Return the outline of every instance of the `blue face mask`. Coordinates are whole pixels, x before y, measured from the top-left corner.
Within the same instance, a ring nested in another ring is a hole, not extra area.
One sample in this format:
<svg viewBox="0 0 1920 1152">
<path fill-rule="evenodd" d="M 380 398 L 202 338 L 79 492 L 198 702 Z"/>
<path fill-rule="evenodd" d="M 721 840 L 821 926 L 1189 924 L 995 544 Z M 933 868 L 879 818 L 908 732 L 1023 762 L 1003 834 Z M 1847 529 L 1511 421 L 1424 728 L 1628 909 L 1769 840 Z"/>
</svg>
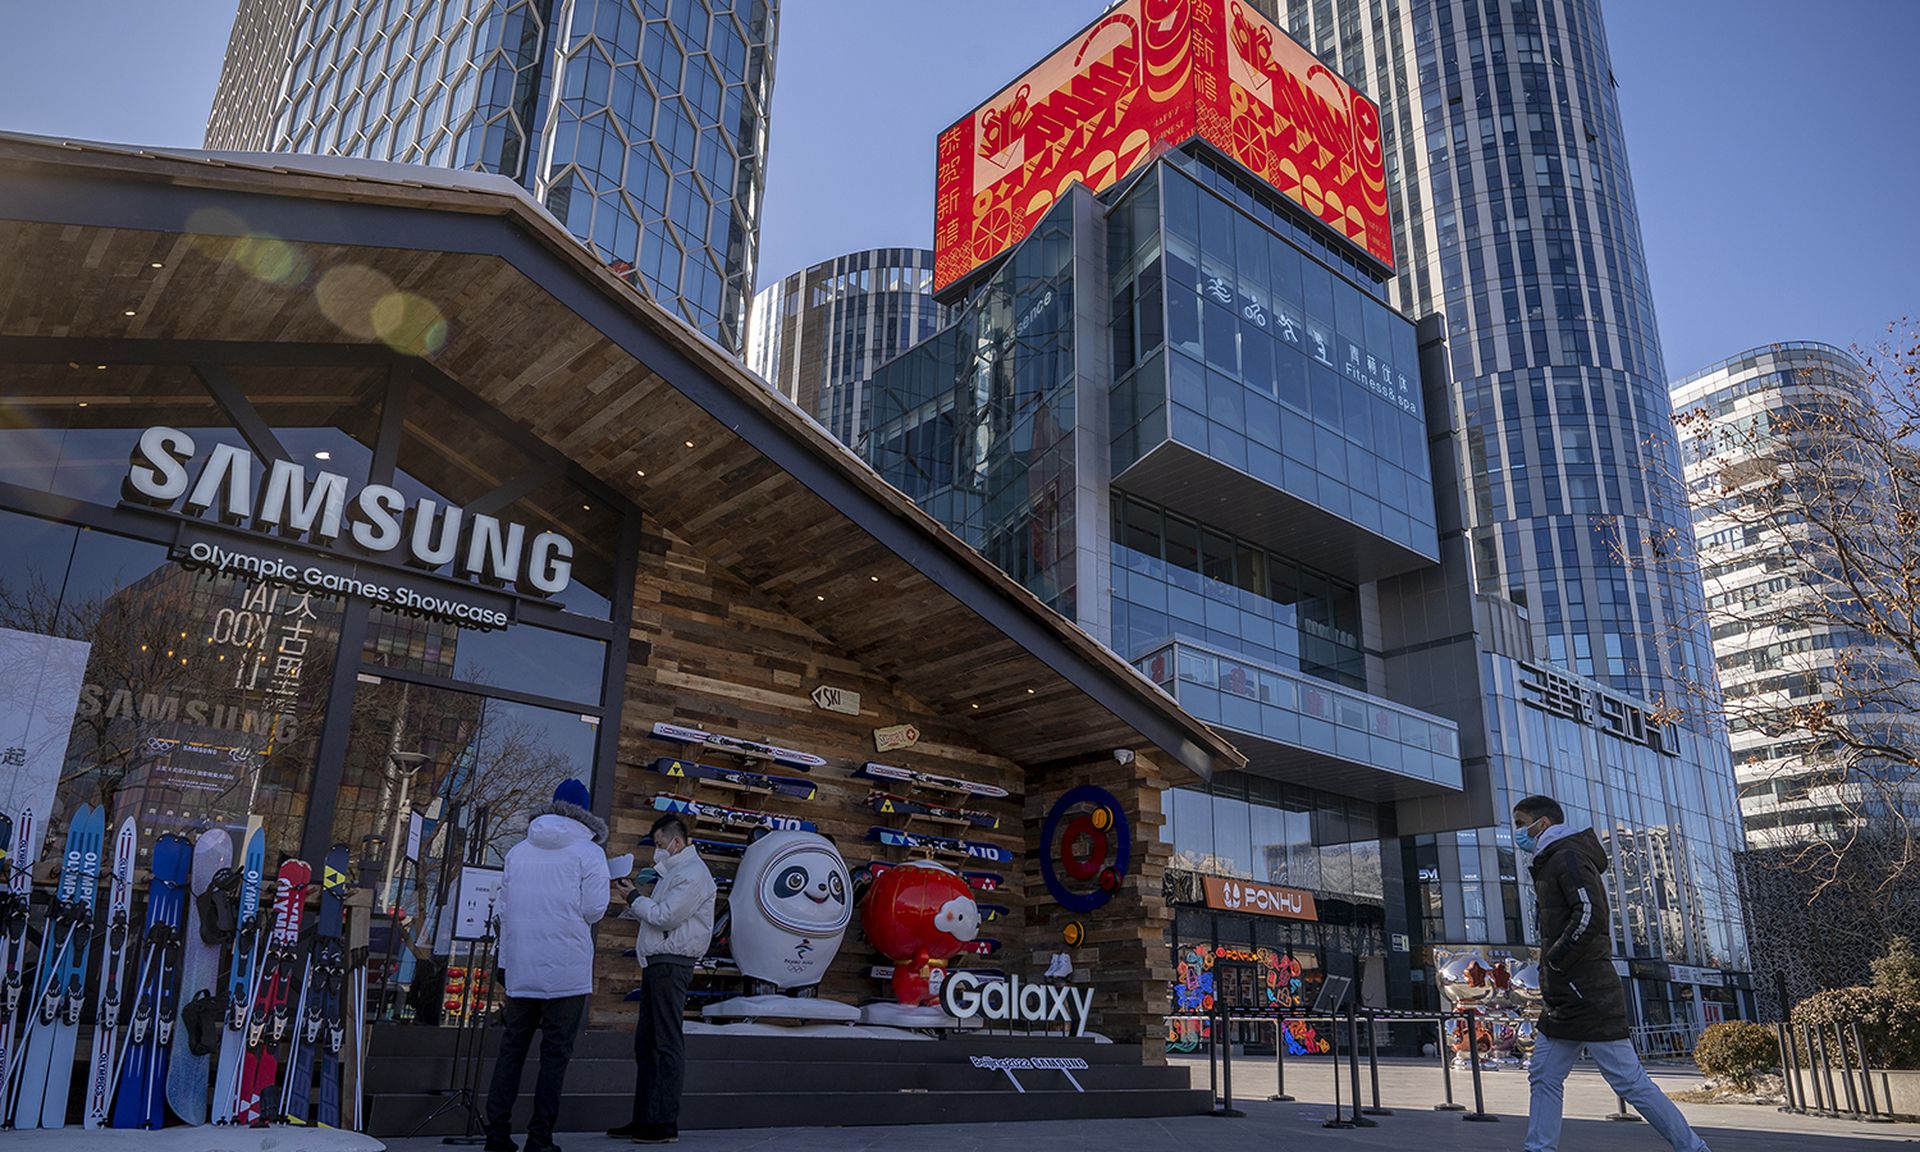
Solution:
<svg viewBox="0 0 1920 1152">
<path fill-rule="evenodd" d="M 1532 830 L 1532 824 L 1514 830 L 1514 839 L 1517 850 L 1533 855 L 1537 850 L 1538 840 Z"/>
</svg>

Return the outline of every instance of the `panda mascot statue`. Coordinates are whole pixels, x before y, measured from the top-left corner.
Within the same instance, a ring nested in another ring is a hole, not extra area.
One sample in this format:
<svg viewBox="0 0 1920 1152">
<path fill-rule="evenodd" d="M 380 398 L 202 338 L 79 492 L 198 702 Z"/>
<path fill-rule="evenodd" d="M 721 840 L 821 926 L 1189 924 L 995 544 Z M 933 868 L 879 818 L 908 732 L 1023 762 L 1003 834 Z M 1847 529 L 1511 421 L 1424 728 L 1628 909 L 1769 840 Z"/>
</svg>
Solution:
<svg viewBox="0 0 1920 1152">
<path fill-rule="evenodd" d="M 781 830 L 763 833 L 751 842 L 740 859 L 728 904 L 732 956 L 741 973 L 773 993 L 732 998 L 708 1006 L 703 1013 L 708 1020 L 780 1020 L 802 1022 L 854 1022 L 860 1015 L 854 1006 L 791 992 L 813 988 L 821 982 L 839 949 L 852 916 L 854 895 L 846 864 L 830 840 L 814 832 Z"/>
</svg>

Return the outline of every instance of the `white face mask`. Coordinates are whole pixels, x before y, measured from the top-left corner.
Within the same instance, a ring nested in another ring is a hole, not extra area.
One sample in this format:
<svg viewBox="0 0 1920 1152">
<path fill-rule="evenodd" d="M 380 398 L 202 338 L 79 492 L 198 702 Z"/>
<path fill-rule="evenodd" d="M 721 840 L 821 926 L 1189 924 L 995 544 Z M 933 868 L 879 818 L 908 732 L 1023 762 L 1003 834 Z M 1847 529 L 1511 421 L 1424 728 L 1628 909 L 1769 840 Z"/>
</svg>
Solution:
<svg viewBox="0 0 1920 1152">
<path fill-rule="evenodd" d="M 664 865 L 670 858 L 672 854 L 665 847 L 655 847 L 653 857 L 656 866 Z"/>
</svg>

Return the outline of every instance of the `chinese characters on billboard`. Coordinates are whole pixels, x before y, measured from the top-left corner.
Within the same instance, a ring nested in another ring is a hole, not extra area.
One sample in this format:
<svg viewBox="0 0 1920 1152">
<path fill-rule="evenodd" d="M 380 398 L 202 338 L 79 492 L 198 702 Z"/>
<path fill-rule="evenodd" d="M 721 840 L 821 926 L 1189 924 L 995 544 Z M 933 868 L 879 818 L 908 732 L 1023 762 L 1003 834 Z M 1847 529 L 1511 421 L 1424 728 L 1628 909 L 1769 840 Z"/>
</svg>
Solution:
<svg viewBox="0 0 1920 1152">
<path fill-rule="evenodd" d="M 1099 192 L 1134 171 L 1157 151 L 1199 135 L 1267 181 L 1389 271 L 1393 266 L 1378 108 L 1240 0 L 1126 0 L 938 138 L 935 218 L 936 288 L 946 287 L 1023 239 L 1043 214 L 1075 181 Z"/>
</svg>

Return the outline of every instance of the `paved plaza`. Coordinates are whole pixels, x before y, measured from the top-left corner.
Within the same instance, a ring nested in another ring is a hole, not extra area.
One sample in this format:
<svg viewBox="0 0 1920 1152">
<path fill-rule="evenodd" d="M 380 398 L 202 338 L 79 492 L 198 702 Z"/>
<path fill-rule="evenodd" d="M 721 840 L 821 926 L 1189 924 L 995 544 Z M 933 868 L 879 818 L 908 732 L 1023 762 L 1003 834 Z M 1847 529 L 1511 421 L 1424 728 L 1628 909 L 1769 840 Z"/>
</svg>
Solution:
<svg viewBox="0 0 1920 1152">
<path fill-rule="evenodd" d="M 1332 1076 L 1327 1060 L 1288 1062 L 1288 1086 L 1295 1103 L 1268 1103 L 1276 1082 L 1272 1059 L 1249 1058 L 1234 1062 L 1235 1103 L 1247 1113 L 1243 1119 L 1196 1117 L 1169 1119 L 802 1129 L 754 1129 L 685 1133 L 679 1146 L 693 1152 L 897 1152 L 922 1148 L 950 1152 L 1198 1152 L 1224 1148 L 1269 1149 L 1324 1148 L 1331 1152 L 1519 1152 L 1524 1138 L 1527 1084 L 1522 1070 L 1500 1071 L 1483 1077 L 1485 1106 L 1498 1122 L 1468 1123 L 1457 1113 L 1433 1112 L 1442 1090 L 1439 1062 L 1388 1061 L 1381 1065 L 1382 1104 L 1394 1110 L 1370 1129 L 1326 1130 L 1320 1124 L 1331 1114 Z M 1841 1152 L 1893 1143 L 1920 1144 L 1920 1124 L 1872 1125 L 1785 1115 L 1770 1107 L 1682 1104 L 1682 1110 L 1716 1152 Z M 1615 1099 L 1591 1066 L 1583 1066 L 1569 1079 L 1563 1152 L 1659 1152 L 1667 1146 L 1643 1123 L 1609 1122 Z M 633 1146 L 595 1134 L 563 1134 L 558 1141 L 565 1152 L 596 1152 Z M 1700 1076 L 1687 1067 L 1655 1068 L 1655 1081 L 1669 1093 L 1699 1086 Z M 439 1139 L 389 1140 L 394 1152 L 421 1152 L 442 1147 Z M 1471 1104 L 1471 1086 L 1464 1075 L 1455 1078 L 1456 1099 Z M 1188 1059 L 1196 1084 L 1206 1084 L 1207 1062 Z"/>
</svg>

